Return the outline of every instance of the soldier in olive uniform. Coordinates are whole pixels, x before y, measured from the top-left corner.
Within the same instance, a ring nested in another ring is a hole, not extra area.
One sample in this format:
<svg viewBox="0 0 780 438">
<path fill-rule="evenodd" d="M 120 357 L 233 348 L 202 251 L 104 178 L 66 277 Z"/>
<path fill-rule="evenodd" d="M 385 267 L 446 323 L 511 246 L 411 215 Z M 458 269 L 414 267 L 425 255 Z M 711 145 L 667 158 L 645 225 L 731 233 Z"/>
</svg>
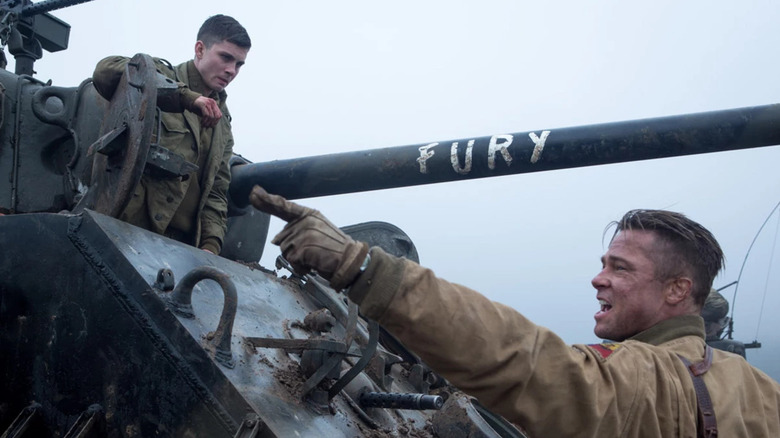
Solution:
<svg viewBox="0 0 780 438">
<path fill-rule="evenodd" d="M 227 216 L 227 192 L 230 180 L 229 162 L 234 144 L 226 101 L 225 88 L 237 75 L 244 64 L 252 43 L 245 29 L 234 18 L 216 14 L 205 21 L 198 32 L 194 58 L 174 67 L 162 59 L 155 59 L 157 71 L 179 83 L 179 112 L 163 112 L 160 144 L 198 166 L 198 170 L 183 177 L 175 178 L 144 174 L 128 206 L 120 216 L 122 220 L 216 254 L 220 252 L 226 230 Z M 118 56 L 113 56 L 100 60 L 93 75 L 94 87 L 105 98 L 110 100 L 119 84 L 129 58 Z"/>
</svg>

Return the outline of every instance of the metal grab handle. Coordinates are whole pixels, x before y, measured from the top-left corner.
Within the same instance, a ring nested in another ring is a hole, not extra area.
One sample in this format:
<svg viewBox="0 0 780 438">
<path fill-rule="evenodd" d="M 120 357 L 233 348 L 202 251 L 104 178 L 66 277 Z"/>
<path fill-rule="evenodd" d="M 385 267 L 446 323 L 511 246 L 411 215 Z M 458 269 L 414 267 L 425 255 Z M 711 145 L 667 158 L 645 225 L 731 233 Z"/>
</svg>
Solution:
<svg viewBox="0 0 780 438">
<path fill-rule="evenodd" d="M 231 351 L 232 328 L 237 310 L 237 294 L 235 285 L 225 273 L 213 267 L 203 266 L 189 271 L 176 286 L 167 299 L 170 309 L 175 313 L 186 318 L 195 318 L 191 302 L 192 291 L 195 285 L 202 280 L 209 279 L 216 281 L 224 292 L 224 303 L 219 322 L 216 329 L 207 341 L 210 346 L 214 347 L 216 360 L 229 368 L 233 368 L 234 364 Z"/>
</svg>

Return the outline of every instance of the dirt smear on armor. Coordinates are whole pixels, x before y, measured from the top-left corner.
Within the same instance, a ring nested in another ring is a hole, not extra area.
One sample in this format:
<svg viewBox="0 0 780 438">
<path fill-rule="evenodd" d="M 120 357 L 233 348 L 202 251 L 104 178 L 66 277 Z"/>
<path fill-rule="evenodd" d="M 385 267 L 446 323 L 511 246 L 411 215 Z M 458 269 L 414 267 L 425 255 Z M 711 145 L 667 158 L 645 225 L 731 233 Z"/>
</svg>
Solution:
<svg viewBox="0 0 780 438">
<path fill-rule="evenodd" d="M 305 382 L 300 365 L 294 362 L 290 362 L 284 367 L 274 369 L 273 374 L 274 378 L 283 386 L 294 400 L 301 400 L 303 395 L 302 389 Z"/>
</svg>

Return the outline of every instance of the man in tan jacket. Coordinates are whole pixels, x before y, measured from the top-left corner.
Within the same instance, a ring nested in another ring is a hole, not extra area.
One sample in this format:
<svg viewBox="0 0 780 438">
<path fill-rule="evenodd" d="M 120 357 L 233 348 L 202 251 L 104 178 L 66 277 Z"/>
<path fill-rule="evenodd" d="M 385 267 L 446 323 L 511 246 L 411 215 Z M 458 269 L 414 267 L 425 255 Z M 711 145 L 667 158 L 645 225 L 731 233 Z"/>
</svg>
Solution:
<svg viewBox="0 0 780 438">
<path fill-rule="evenodd" d="M 552 332 L 529 321 L 515 310 L 491 301 L 476 292 L 436 277 L 432 271 L 349 238 L 318 212 L 255 188 L 249 198 L 254 206 L 290 223 L 272 240 L 297 271 L 315 270 L 337 290 L 347 289 L 349 298 L 359 304 L 362 314 L 379 322 L 453 385 L 478 398 L 483 404 L 524 428 L 531 437 L 780 437 L 780 385 L 737 355 L 706 347 L 703 321 L 699 313 L 724 258 L 720 246 L 708 230 L 679 213 L 656 210 L 633 210 L 615 223 L 616 231 L 602 260 L 603 269 L 592 279 L 600 309 L 595 315 L 597 336 L 616 342 L 593 345 L 568 345 Z"/>
<path fill-rule="evenodd" d="M 216 254 L 220 252 L 226 230 L 227 218 L 227 192 L 230 180 L 229 162 L 234 144 L 226 98 L 225 88 L 237 75 L 244 64 L 252 43 L 245 29 L 234 18 L 216 14 L 205 21 L 198 32 L 194 58 L 175 67 L 160 58 L 155 60 L 158 71 L 179 84 L 178 112 L 163 112 L 161 118 L 162 130 L 160 144 L 199 168 L 184 177 L 167 177 L 145 173 L 120 219 L 132 224 L 198 247 Z M 105 99 L 111 99 L 123 75 L 129 58 L 118 56 L 113 56 L 100 60 L 93 75 L 94 87 Z"/>
</svg>

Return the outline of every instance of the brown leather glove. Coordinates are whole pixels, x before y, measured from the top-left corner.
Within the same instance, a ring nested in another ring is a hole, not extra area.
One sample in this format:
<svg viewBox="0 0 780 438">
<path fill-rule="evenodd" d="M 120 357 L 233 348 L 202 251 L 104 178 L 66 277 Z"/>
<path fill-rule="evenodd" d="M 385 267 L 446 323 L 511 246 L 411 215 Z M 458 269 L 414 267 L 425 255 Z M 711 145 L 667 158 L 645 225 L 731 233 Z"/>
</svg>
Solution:
<svg viewBox="0 0 780 438">
<path fill-rule="evenodd" d="M 281 196 L 269 194 L 259 186 L 254 186 L 249 198 L 254 207 L 288 222 L 281 232 L 274 237 L 272 243 L 280 246 L 283 255 L 299 274 L 305 274 L 312 269 L 330 282 L 331 286 L 338 291 L 352 284 L 360 272 L 360 268 L 368 253 L 369 247 L 365 242 L 357 242 L 344 233 L 316 210 L 288 201 Z"/>
</svg>

